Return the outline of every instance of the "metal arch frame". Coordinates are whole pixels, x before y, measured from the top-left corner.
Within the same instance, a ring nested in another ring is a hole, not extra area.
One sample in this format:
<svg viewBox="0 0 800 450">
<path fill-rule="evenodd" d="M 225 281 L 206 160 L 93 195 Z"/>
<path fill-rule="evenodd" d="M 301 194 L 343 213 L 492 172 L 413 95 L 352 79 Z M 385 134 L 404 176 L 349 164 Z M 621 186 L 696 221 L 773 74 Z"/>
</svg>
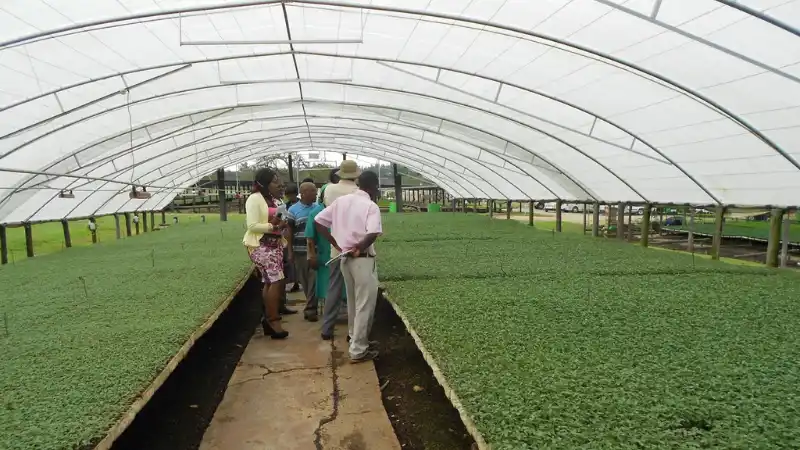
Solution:
<svg viewBox="0 0 800 450">
<path fill-rule="evenodd" d="M 174 183 L 176 191 L 184 189 L 194 183 L 207 173 L 211 173 L 214 169 L 214 166 L 210 166 L 207 172 L 204 166 L 203 175 L 193 177 L 188 173 L 184 173 L 178 177 L 184 177 L 189 174 L 189 178 Z M 167 203 L 171 200 L 172 192 L 167 192 L 154 204 L 156 208 Z M 439 186 L 453 196 L 462 195 L 450 186 L 442 182 Z M 252 157 L 252 155 L 248 155 L 243 157 L 232 160 L 230 164 L 238 164 Z M 352 154 L 359 155 L 359 154 L 370 157 L 377 157 L 377 155 L 372 155 L 368 153 L 356 150 L 351 152 Z M 141 205 L 132 211 L 137 211 L 145 207 L 150 198 Z M 126 202 L 116 210 L 118 212 L 130 202 Z M 401 162 L 400 162 L 400 164 L 406 164 Z M 162 195 L 159 193 L 155 195 Z"/>
<path fill-rule="evenodd" d="M 168 196 L 175 191 L 182 189 L 181 184 L 176 181 L 188 175 L 192 180 L 192 171 L 197 170 L 197 179 L 202 178 L 203 174 L 210 173 L 217 165 L 222 155 L 217 155 L 213 157 L 206 157 L 201 166 L 186 170 L 182 167 L 169 173 L 169 182 L 175 187 L 165 194 Z M 424 166 L 411 167 L 424 174 L 437 183 L 444 186 L 452 193 L 458 193 L 458 190 L 453 188 L 449 182 L 442 181 L 440 177 L 432 175 L 430 170 Z M 235 159 L 228 155 L 227 157 L 231 164 L 237 164 L 243 161 L 253 158 L 257 149 L 247 149 L 243 148 L 235 151 L 234 155 L 244 155 Z M 95 210 L 93 214 L 98 214 L 102 208 L 115 199 L 124 192 L 120 192 L 110 196 L 100 205 Z M 152 199 L 147 200 L 133 210 L 136 211 L 145 207 L 156 196 L 164 192 L 156 192 Z M 360 153 L 369 155 L 372 157 L 381 157 L 380 153 L 374 153 L 356 150 L 351 153 L 357 154 Z M 283 150 L 279 148 L 268 148 L 264 154 L 281 153 Z M 115 211 L 118 212 L 124 208 L 130 203 L 130 199 L 126 199 L 126 201 Z M 408 160 L 415 166 L 419 164 L 415 158 L 402 158 Z M 402 164 L 412 166 L 405 162 L 400 162 Z M 470 192 L 467 188 L 466 192 Z"/>
<path fill-rule="evenodd" d="M 774 142 L 742 118 L 713 100 L 694 90 L 665 76 L 635 64 L 606 53 L 556 37 L 516 27 L 473 18 L 444 13 L 378 5 L 369 5 L 327 0 L 263 0 L 217 5 L 177 8 L 99 20 L 65 26 L 46 31 L 31 34 L 0 43 L 0 48 L 34 39 L 70 31 L 113 23 L 131 21 L 154 17 L 176 15 L 183 13 L 200 12 L 225 9 L 236 9 L 251 6 L 267 5 L 278 3 L 292 3 L 386 12 L 435 18 L 493 28 L 536 38 L 592 55 L 602 62 L 607 63 L 612 62 L 649 76 L 703 104 L 722 113 L 730 118 L 777 152 L 800 171 L 800 163 L 796 161 Z"/>
<path fill-rule="evenodd" d="M 224 147 L 233 146 L 245 142 L 249 143 L 244 148 L 260 144 L 271 139 L 284 137 L 299 132 L 298 126 L 263 130 L 256 130 L 232 135 L 218 136 L 208 136 L 209 140 L 220 139 L 228 137 L 248 134 L 261 133 L 280 132 L 277 135 L 263 138 L 257 138 L 229 143 L 224 144 L 202 151 L 205 153 L 212 152 Z M 407 139 L 411 141 L 441 149 L 456 156 L 464 156 L 443 147 L 423 141 L 418 141 L 411 137 L 396 133 L 382 132 L 379 130 L 370 130 L 346 127 L 346 129 L 369 132 L 374 133 L 379 136 L 387 134 Z M 390 140 L 383 137 L 370 136 L 353 134 L 354 135 L 340 134 L 341 137 L 357 140 L 356 137 L 365 138 L 370 138 L 375 140 L 389 142 L 393 144 L 407 146 L 415 149 L 424 154 L 426 149 L 404 142 L 399 142 Z M 445 167 L 441 167 L 439 172 L 443 172 L 449 180 L 456 184 L 461 184 L 457 181 L 458 177 L 457 174 L 451 170 Z M 415 153 L 411 153 L 414 157 L 406 155 L 397 155 L 407 159 L 413 160 L 421 158 L 433 167 L 438 167 L 437 164 Z M 180 148 L 172 149 L 165 153 L 154 156 L 144 161 L 149 162 L 165 155 L 182 149 L 193 144 L 188 144 Z M 472 173 L 478 178 L 481 177 L 472 170 L 450 158 L 436 155 L 455 164 Z M 122 169 L 117 170 L 116 174 L 120 176 L 129 170 L 131 166 L 127 166 Z M 488 194 L 476 185 L 469 183 L 477 191 L 488 197 Z M 338 129 L 342 127 L 335 127 L 315 125 L 311 128 Z M 147 176 L 156 171 L 160 171 L 159 167 L 144 174 L 140 175 L 139 180 L 143 177 Z M 170 164 L 186 158 L 190 158 L 194 155 L 186 155 L 185 157 L 170 162 Z M 513 186 L 524 195 L 524 191 L 514 184 L 509 182 Z M 87 198 L 81 201 L 75 208 L 79 206 L 92 195 L 90 194 Z M 470 193 L 470 189 L 462 185 L 461 187 L 466 191 Z M 480 166 L 480 162 L 469 158 L 474 163 Z M 280 134 L 282 131 L 291 130 L 289 133 Z M 187 164 L 182 167 L 188 167 L 187 172 L 192 170 Z M 213 157 L 206 155 L 205 160 Z M 54 200 L 54 195 L 48 202 Z M 326 135 L 326 133 L 316 133 Z M 546 190 L 546 185 L 542 185 Z M 497 192 L 502 192 L 498 188 Z M 299 126 L 300 130 L 304 127 Z M 119 193 L 124 192 L 121 189 Z M 114 197 L 113 195 L 108 201 Z M 241 150 L 236 149 L 237 152 Z M 387 150 L 380 150 L 385 152 Z M 82 185 L 76 186 L 81 187 Z"/>
<path fill-rule="evenodd" d="M 468 128 L 495 138 L 499 140 L 513 144 L 526 151 L 533 156 L 538 157 L 549 164 L 553 167 L 559 170 L 559 173 L 568 179 L 585 193 L 596 200 L 596 198 L 587 187 L 580 183 L 558 167 L 536 153 L 522 146 L 500 136 L 492 133 L 485 130 L 479 129 L 461 122 L 436 116 L 429 113 L 412 110 L 396 108 L 391 108 L 383 105 L 367 104 L 363 104 L 359 105 L 350 103 L 327 101 L 313 101 L 317 104 L 328 104 L 342 106 L 363 106 L 388 110 L 392 110 L 411 113 L 433 118 L 440 121 L 445 120 L 451 123 Z M 526 170 L 522 169 L 513 162 L 503 157 L 509 156 L 491 152 L 505 160 L 527 175 L 532 178 L 546 189 L 558 197 L 560 197 Z M 179 116 L 174 116 L 155 123 L 162 123 L 177 118 L 199 114 L 210 111 L 217 111 L 221 109 L 226 109 L 229 111 L 236 108 L 225 107 L 209 110 L 198 110 Z M 249 105 L 242 107 L 249 107 L 298 104 L 301 100 L 293 100 L 289 101 L 275 102 Z M 471 146 L 488 151 L 490 150 L 476 146 L 474 143 L 470 143 Z M 442 135 L 452 139 L 461 140 L 453 136 L 446 135 Z M 199 89 L 206 89 L 220 86 L 215 85 L 210 87 L 204 87 Z M 184 144 L 184 147 L 190 145 L 197 143 L 195 142 L 188 144 Z M 160 136 L 159 139 L 169 135 L 169 132 L 164 136 Z M 209 138 L 207 136 L 197 141 Z M 143 125 L 142 128 L 146 127 L 151 125 Z M 407 124 L 405 126 L 414 128 Z M 310 103 L 311 99 L 305 102 Z M 353 119 L 347 116 L 347 119 Z M 121 133 L 117 136 L 127 133 Z M 633 190 L 634 194 L 637 191 Z"/>
<path fill-rule="evenodd" d="M 273 137 L 267 137 L 265 138 L 257 138 L 249 140 L 244 140 L 220 145 L 203 151 L 204 153 L 213 152 L 223 147 L 234 146 L 234 152 L 240 152 L 250 147 L 256 146 L 272 138 Z M 447 179 L 456 184 L 469 193 L 470 189 L 457 181 L 457 174 L 446 168 L 442 167 L 438 172 L 442 172 Z M 412 153 L 413 157 L 406 155 L 398 155 L 404 158 L 413 161 L 417 161 L 421 164 L 420 157 L 419 155 Z M 96 209 L 99 210 L 115 197 L 125 191 L 122 189 L 116 194 L 111 196 L 102 204 Z M 70 214 L 79 207 L 94 194 L 89 194 L 86 198 L 82 199 L 68 214 Z M 194 144 L 194 143 L 170 150 L 166 154 L 181 150 Z M 161 172 L 159 167 L 140 176 L 138 180 L 157 171 Z M 247 133 L 239 133 L 241 134 L 264 133 L 273 130 L 255 130 Z M 469 182 L 473 189 L 481 193 L 486 194 L 481 188 Z M 131 166 L 128 166 L 122 169 L 116 171 L 117 174 L 123 174 L 129 170 Z M 150 162 L 164 155 L 165 154 L 158 154 L 143 162 Z M 425 161 L 433 167 L 438 167 L 437 164 L 432 161 L 423 158 L 422 161 Z M 413 146 L 407 143 L 402 143 L 400 144 L 415 148 L 419 151 L 424 153 L 424 149 Z M 206 155 L 204 158 L 203 164 L 217 156 L 216 152 L 214 157 Z M 171 161 L 170 164 L 184 159 L 193 157 L 195 155 L 187 155 L 177 160 Z M 188 165 L 183 165 L 181 170 L 188 167 L 184 173 L 190 172 L 193 169 Z M 466 170 L 466 167 L 448 158 L 443 157 L 446 161 L 451 161 L 460 166 Z M 206 138 L 220 139 L 229 136 L 210 136 Z M 240 149 L 235 147 L 237 145 L 242 143 L 247 143 Z M 31 217 L 39 212 L 44 206 L 44 205 L 31 215 Z M 52 196 L 45 204 L 46 205 L 56 197 Z M 401 135 L 397 135 L 412 140 L 412 138 Z M 380 135 L 382 133 L 375 131 L 375 133 Z M 162 175 L 162 179 L 169 175 Z M 109 183 L 104 183 L 101 187 L 105 186 Z M 292 127 L 293 131 L 298 127 Z M 277 135 L 276 137 L 280 137 L 283 135 Z M 434 145 L 432 144 L 424 143 L 428 145 Z M 524 192 L 521 189 L 520 192 Z M 471 168 L 469 171 L 472 172 Z M 172 172 L 167 173 L 171 174 Z"/>
<path fill-rule="evenodd" d="M 532 178 L 558 198 L 558 195 L 541 183 L 528 172 L 516 165 L 516 158 L 481 146 L 452 135 L 444 134 L 435 130 L 420 127 L 411 123 L 395 118 L 381 115 L 369 110 L 363 110 L 368 117 L 346 116 L 336 115 L 326 116 L 315 114 L 307 116 L 308 118 L 324 120 L 336 120 L 370 122 L 393 125 L 414 129 L 424 133 L 430 133 L 465 144 L 478 150 L 493 154 L 520 171 L 520 175 L 526 175 Z M 302 119 L 306 116 L 298 115 L 284 115 L 250 119 L 246 119 L 247 122 L 261 122 Z M 130 150 L 126 149 L 123 151 L 103 156 L 99 159 L 79 168 L 84 169 L 91 166 L 96 166 L 92 171 L 96 170 L 98 165 L 103 164 L 114 158 L 126 153 Z M 444 147 L 425 141 L 421 141 L 417 138 L 396 133 L 388 133 L 433 146 L 462 157 L 467 156 Z M 185 126 L 184 129 L 170 132 L 153 140 L 160 142 L 167 139 L 166 136 L 173 137 L 184 135 L 194 132 L 195 130 L 186 131 Z M 244 119 L 238 119 L 228 122 L 215 123 L 205 129 L 232 124 L 239 124 Z M 181 148 L 202 142 L 212 137 L 206 136 L 191 143 L 182 145 Z M 376 129 L 369 131 L 387 134 L 387 130 Z M 527 163 L 542 170 L 550 170 L 531 163 Z M 145 147 L 149 143 L 145 143 L 135 147 L 137 149 Z M 382 121 L 371 117 L 376 115 L 381 116 Z M 587 194 L 591 196 L 583 187 L 577 185 Z M 477 164 L 486 162 L 474 159 Z M 181 134 L 174 134 L 180 130 Z"/>
<path fill-rule="evenodd" d="M 312 133 L 324 136 L 342 137 L 358 141 L 362 148 L 365 144 L 356 138 L 371 138 L 383 142 L 410 147 L 418 151 L 419 153 L 412 152 L 407 155 L 398 152 L 397 156 L 428 165 L 445 175 L 445 178 L 460 186 L 458 179 L 459 174 L 446 167 L 441 167 L 433 161 L 425 157 L 425 149 L 405 143 L 400 143 L 384 138 L 380 138 L 373 136 L 338 134 L 317 131 L 317 128 L 332 129 L 336 127 L 321 127 L 311 125 Z M 244 140 L 236 142 L 256 141 L 256 146 L 262 143 L 272 146 L 288 142 L 295 143 L 299 138 L 284 140 L 278 139 L 293 135 L 302 133 L 303 126 L 294 126 L 278 130 L 285 133 L 263 138 L 255 138 L 251 140 Z M 222 155 L 216 152 L 221 148 L 236 144 L 230 143 L 213 147 L 204 151 L 206 162 Z M 449 158 L 436 155 L 446 161 L 451 162 L 462 168 L 466 172 L 470 172 L 477 178 L 481 178 L 477 173 L 456 161 Z M 482 194 L 487 195 L 485 191 L 476 185 L 471 186 Z M 273 130 L 260 130 L 242 134 L 263 133 Z M 374 148 L 373 150 L 386 152 L 387 150 L 380 148 Z M 167 177 L 176 171 L 172 171 L 162 177 Z M 150 171 L 142 176 L 147 176 L 155 171 Z M 469 191 L 468 187 L 461 185 L 464 190 Z M 188 154 L 185 158 L 192 157 Z M 376 144 L 370 142 L 371 146 Z M 238 152 L 239 148 L 233 151 Z M 184 168 L 189 166 L 180 166 Z M 175 169 L 178 171 L 183 169 Z"/>
<path fill-rule="evenodd" d="M 382 120 L 371 118 L 360 118 L 339 116 L 301 115 L 267 117 L 247 120 L 251 122 L 266 122 L 308 118 L 325 120 L 355 122 L 368 122 L 398 126 L 419 131 L 423 134 L 428 133 L 458 142 L 482 152 L 487 152 L 497 157 L 517 170 L 520 176 L 527 176 L 557 198 L 561 197 L 524 169 L 517 165 L 516 158 L 456 137 L 433 130 L 422 128 L 394 119 L 394 121 Z M 411 136 L 378 128 L 366 129 L 355 127 L 340 127 L 338 128 L 374 133 L 380 135 L 390 135 L 399 137 L 428 146 L 440 149 L 447 154 L 466 158 L 478 165 L 495 165 L 488 162 L 473 158 L 448 148 Z M 255 130 L 229 135 L 216 134 L 208 136 L 145 160 L 147 162 L 186 147 L 216 139 L 245 134 L 285 130 L 291 127 L 279 127 L 275 128 Z M 505 180 L 524 195 L 525 191 L 509 181 Z M 232 123 L 240 123 L 236 121 L 215 124 L 212 126 L 222 126 Z M 591 193 L 577 185 L 592 199 L 596 199 Z M 129 166 L 117 170 L 117 174 L 125 171 Z M 422 149 L 407 143 L 398 143 L 415 148 Z M 315 125 L 316 128 L 332 128 L 328 126 Z M 103 157 L 106 159 L 115 157 L 115 154 Z M 541 170 L 546 170 L 534 164 L 528 163 Z M 508 170 L 504 166 L 499 168 Z M 450 158 L 444 157 L 447 161 Z M 141 176 L 136 180 L 141 180 Z"/>
<path fill-rule="evenodd" d="M 762 12 L 749 7 L 737 1 L 725 0 L 713 0 L 724 5 L 738 10 L 765 22 L 782 29 L 796 36 L 800 37 L 800 30 L 778 19 L 768 15 Z"/>
<path fill-rule="evenodd" d="M 599 119 L 620 130 L 637 140 L 655 152 L 676 168 L 716 203 L 721 204 L 720 200 L 707 188 L 685 169 L 650 143 L 628 129 L 573 103 L 563 100 L 537 90 L 524 87 L 513 83 L 509 83 L 495 78 L 471 73 L 454 68 L 450 68 L 424 63 L 373 57 L 353 56 L 301 51 L 302 52 L 282 52 L 257 55 L 245 55 L 241 57 L 225 57 L 216 60 L 243 59 L 260 57 L 283 56 L 291 54 L 301 54 L 306 55 L 378 62 L 406 64 L 443 70 L 468 76 L 472 76 L 516 88 L 567 106 Z M 602 143 L 612 145 L 601 139 L 589 135 L 585 135 L 573 129 L 534 115 L 527 114 L 529 116 L 547 123 L 590 138 Z M 515 111 L 511 107 L 495 102 L 491 103 Z M 451 86 L 441 85 L 448 88 L 457 89 Z M 587 187 L 580 186 L 585 192 Z M 231 86 L 236 84 L 227 84 L 223 86 Z M 254 83 L 238 83 L 245 85 Z M 213 62 L 213 59 L 206 62 Z"/>
<path fill-rule="evenodd" d="M 217 166 L 218 157 L 214 157 L 205 162 L 202 170 L 198 170 L 196 177 L 192 178 L 191 171 L 177 171 L 169 176 L 173 177 L 168 182 L 173 184 L 177 188 L 180 186 L 184 186 L 186 182 L 178 182 L 179 179 L 188 175 L 190 180 L 196 180 L 202 177 L 201 173 L 211 173 L 205 169 L 210 166 L 210 170 Z M 430 170 L 424 166 L 414 167 L 409 165 L 413 169 L 419 171 L 441 186 L 445 186 L 447 190 L 453 194 L 461 194 L 449 184 L 430 174 Z M 391 158 L 387 158 L 379 152 L 374 153 L 366 150 L 353 147 L 350 152 L 354 154 L 360 154 L 371 157 L 378 158 L 382 157 L 391 162 Z M 253 152 L 251 151 L 246 155 L 234 158 L 228 155 L 231 164 L 235 164 L 253 157 Z M 286 150 L 282 148 L 268 149 L 264 154 L 280 153 Z M 130 200 L 128 198 L 117 210 L 117 212 L 129 204 Z M 145 207 L 149 199 L 133 210 L 137 211 Z M 402 157 L 414 163 L 417 162 L 416 158 L 412 158 Z M 119 195 L 115 193 L 106 203 Z M 104 206 L 97 207 L 95 214 Z M 472 185 L 476 190 L 481 191 L 477 186 Z M 404 165 L 408 165 L 406 162 L 399 162 Z M 160 204 L 163 199 L 155 203 Z M 470 193 L 468 189 L 464 192 Z M 167 197 L 171 194 L 167 192 Z M 240 150 L 237 154 L 241 153 Z"/>
<path fill-rule="evenodd" d="M 335 121 L 340 120 L 350 122 L 372 122 L 398 126 L 438 135 L 464 144 L 475 149 L 492 154 L 517 169 L 519 175 L 528 177 L 542 186 L 557 198 L 561 197 L 516 164 L 513 157 L 479 146 L 474 143 L 462 140 L 457 137 L 443 134 L 435 131 L 417 127 L 409 124 L 371 118 L 361 118 L 337 116 L 328 116 L 310 115 L 309 118 Z M 396 136 L 420 144 L 440 149 L 447 154 L 468 159 L 478 165 L 495 165 L 490 163 L 473 158 L 448 148 L 407 135 L 378 128 L 367 129 L 355 127 L 339 127 L 337 128 L 373 133 L 379 135 L 387 135 Z M 245 132 L 225 135 L 221 133 L 210 135 L 189 143 L 173 148 L 166 152 L 155 155 L 140 163 L 148 162 L 191 146 L 217 139 L 227 138 L 233 136 L 256 133 L 265 133 L 286 130 L 294 127 L 279 127 L 267 129 L 252 130 Z M 247 120 L 251 122 L 260 122 L 281 121 L 295 119 L 301 119 L 305 116 L 296 115 L 259 118 Z M 405 142 L 394 142 L 397 144 L 419 149 L 424 151 L 424 149 Z M 216 124 L 212 126 L 223 126 L 231 123 L 240 124 L 240 119 L 232 122 Z M 117 169 L 116 174 L 124 173 L 130 166 Z M 329 126 L 315 125 L 316 129 L 325 128 L 334 128 Z M 524 194 L 524 190 L 511 183 L 517 190 Z M 106 159 L 115 157 L 115 154 L 103 157 Z M 230 127 L 222 132 L 234 129 Z M 455 161 L 446 157 L 442 157 L 447 160 Z M 146 174 L 137 178 L 139 181 Z M 97 170 L 97 166 L 89 172 Z M 588 192 L 584 191 L 587 195 L 592 196 Z M 99 161 L 100 165 L 106 161 Z M 353 135 L 362 137 L 364 135 Z"/>
<path fill-rule="evenodd" d="M 550 133 L 498 113 L 486 110 L 474 105 L 470 105 L 451 100 L 419 93 L 367 85 L 357 85 L 350 83 L 341 83 L 346 85 L 389 92 L 394 92 L 421 97 L 444 102 L 485 113 L 503 120 L 515 123 L 534 132 L 553 139 L 574 150 L 594 162 L 621 182 L 644 201 L 648 202 L 646 198 L 622 178 L 596 159 L 564 140 Z M 11 154 L 35 142 L 66 128 L 127 106 L 121 105 L 91 115 L 70 123 L 38 136 L 5 153 L 1 158 Z M 572 182 L 588 193 L 588 189 L 562 168 L 528 148 L 515 142 L 484 130 L 469 127 L 506 142 L 511 143 L 547 163 L 558 170 Z M 236 84 L 229 85 L 218 85 L 204 86 L 161 94 L 132 102 L 129 104 L 135 104 L 187 93 L 209 89 L 222 88 L 236 86 Z M 433 117 L 439 120 L 446 120 L 443 118 L 407 109 L 407 112 Z M 361 104 L 363 106 L 376 107 L 388 109 L 385 105 Z M 445 119 L 449 122 L 459 125 L 470 127 L 451 119 Z M 274 102 L 273 104 L 282 104 L 287 102 Z M 312 101 L 306 99 L 304 103 Z M 252 105 L 238 105 L 242 106 L 254 106 Z M 240 83 L 244 84 L 254 84 L 252 83 Z"/>
</svg>

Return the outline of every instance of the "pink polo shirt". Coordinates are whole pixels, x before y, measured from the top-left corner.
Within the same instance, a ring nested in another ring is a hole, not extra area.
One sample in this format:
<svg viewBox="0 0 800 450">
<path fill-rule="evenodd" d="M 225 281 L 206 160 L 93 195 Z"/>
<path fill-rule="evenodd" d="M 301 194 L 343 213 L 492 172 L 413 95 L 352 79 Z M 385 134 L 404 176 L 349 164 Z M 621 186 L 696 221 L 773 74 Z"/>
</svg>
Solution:
<svg viewBox="0 0 800 450">
<path fill-rule="evenodd" d="M 331 229 L 331 234 L 344 251 L 353 249 L 363 240 L 366 235 L 376 233 L 382 233 L 382 227 L 379 207 L 372 201 L 366 192 L 359 190 L 353 193 L 338 198 L 331 205 L 320 212 L 315 218 L 315 222 Z M 374 255 L 374 249 L 370 247 L 370 253 Z M 337 252 L 333 249 L 332 256 L 336 256 Z"/>
</svg>

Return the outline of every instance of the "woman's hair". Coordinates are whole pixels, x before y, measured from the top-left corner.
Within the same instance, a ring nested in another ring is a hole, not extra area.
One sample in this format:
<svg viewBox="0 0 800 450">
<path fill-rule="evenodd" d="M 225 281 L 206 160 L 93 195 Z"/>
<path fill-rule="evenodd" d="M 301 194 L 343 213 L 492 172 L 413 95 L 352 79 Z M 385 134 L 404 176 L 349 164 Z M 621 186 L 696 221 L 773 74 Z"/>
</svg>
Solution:
<svg viewBox="0 0 800 450">
<path fill-rule="evenodd" d="M 263 168 L 258 170 L 255 174 L 254 179 L 253 192 L 268 193 L 268 186 L 270 185 L 277 175 L 275 171 L 269 168 Z"/>
<path fill-rule="evenodd" d="M 332 168 L 329 174 L 329 181 L 332 183 L 337 183 L 339 180 L 338 174 L 339 168 L 334 168 L 333 170 Z"/>
</svg>

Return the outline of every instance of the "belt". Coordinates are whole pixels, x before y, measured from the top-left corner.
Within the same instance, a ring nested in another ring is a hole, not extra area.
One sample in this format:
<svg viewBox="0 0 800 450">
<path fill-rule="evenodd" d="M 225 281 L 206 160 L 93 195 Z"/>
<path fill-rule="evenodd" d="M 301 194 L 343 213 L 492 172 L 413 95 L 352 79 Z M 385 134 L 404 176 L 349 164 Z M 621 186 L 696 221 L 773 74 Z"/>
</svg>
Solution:
<svg viewBox="0 0 800 450">
<path fill-rule="evenodd" d="M 358 256 L 351 254 L 350 254 L 346 256 L 352 258 L 372 258 L 376 257 L 376 255 L 366 254 L 359 254 Z"/>
</svg>

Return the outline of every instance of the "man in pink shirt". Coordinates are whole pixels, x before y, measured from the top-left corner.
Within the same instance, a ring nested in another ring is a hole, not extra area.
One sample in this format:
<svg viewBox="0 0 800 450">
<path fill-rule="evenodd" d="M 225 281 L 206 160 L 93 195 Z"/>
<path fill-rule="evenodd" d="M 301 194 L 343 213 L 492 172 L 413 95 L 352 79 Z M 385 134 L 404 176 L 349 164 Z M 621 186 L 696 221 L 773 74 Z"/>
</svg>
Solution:
<svg viewBox="0 0 800 450">
<path fill-rule="evenodd" d="M 359 191 L 340 197 L 316 216 L 315 225 L 319 234 L 326 238 L 338 252 L 351 252 L 338 261 L 344 279 L 347 298 L 349 335 L 351 339 L 349 353 L 352 362 L 362 362 L 371 360 L 378 356 L 378 352 L 370 348 L 368 337 L 372 324 L 378 293 L 378 283 L 374 248 L 373 244 L 382 231 L 380 211 L 375 201 L 379 190 L 379 178 L 374 172 L 363 172 L 358 179 Z"/>
</svg>

